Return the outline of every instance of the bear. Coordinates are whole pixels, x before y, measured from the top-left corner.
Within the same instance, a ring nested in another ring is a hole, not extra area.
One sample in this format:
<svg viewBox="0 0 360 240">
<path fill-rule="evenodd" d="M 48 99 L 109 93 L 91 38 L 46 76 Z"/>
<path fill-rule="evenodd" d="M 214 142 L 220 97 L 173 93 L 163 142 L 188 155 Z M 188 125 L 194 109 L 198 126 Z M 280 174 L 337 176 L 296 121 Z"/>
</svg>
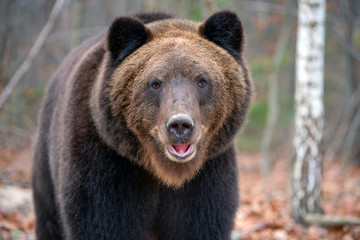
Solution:
<svg viewBox="0 0 360 240">
<path fill-rule="evenodd" d="M 243 54 L 245 37 L 240 19 L 234 12 L 223 10 L 214 13 L 202 22 L 195 22 L 164 13 L 144 13 L 116 18 L 107 30 L 87 40 L 68 56 L 50 80 L 48 84 L 39 118 L 39 124 L 35 146 L 32 182 L 36 221 L 35 233 L 38 240 L 49 239 L 155 239 L 159 240 L 206 239 L 230 239 L 239 200 L 238 191 L 238 179 L 234 141 L 235 136 L 246 120 L 252 97 L 253 85 Z"/>
</svg>

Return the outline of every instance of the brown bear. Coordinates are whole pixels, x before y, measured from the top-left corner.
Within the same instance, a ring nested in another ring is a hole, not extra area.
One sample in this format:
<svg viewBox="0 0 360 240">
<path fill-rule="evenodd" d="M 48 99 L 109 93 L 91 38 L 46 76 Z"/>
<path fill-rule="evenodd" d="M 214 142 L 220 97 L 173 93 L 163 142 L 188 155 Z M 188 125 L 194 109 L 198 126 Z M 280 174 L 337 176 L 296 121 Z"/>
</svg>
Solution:
<svg viewBox="0 0 360 240">
<path fill-rule="evenodd" d="M 193 22 L 162 13 L 142 14 L 115 19 L 107 31 L 86 41 L 66 59 L 49 83 L 40 117 L 33 172 L 33 184 L 36 218 L 36 235 L 38 240 L 49 239 L 156 239 L 160 240 L 203 239 L 229 239 L 238 202 L 237 170 L 233 142 L 234 137 L 245 120 L 251 100 L 252 84 L 243 56 L 244 35 L 241 23 L 237 15 L 229 11 L 219 11 L 202 23 Z"/>
</svg>

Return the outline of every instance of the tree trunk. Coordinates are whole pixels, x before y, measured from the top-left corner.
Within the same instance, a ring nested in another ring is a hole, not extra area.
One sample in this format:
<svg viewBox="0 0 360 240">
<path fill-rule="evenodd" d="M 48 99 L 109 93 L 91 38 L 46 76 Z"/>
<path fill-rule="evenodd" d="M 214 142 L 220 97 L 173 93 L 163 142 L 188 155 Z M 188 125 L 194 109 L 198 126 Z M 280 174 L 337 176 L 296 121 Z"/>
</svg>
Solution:
<svg viewBox="0 0 360 240">
<path fill-rule="evenodd" d="M 2 24 L 0 24 L 0 40 L 1 38 L 0 45 L 0 89 L 2 89 L 2 85 L 4 84 L 4 86 L 6 81 L 3 77 L 6 68 L 6 64 L 4 60 L 5 57 L 6 47 L 8 40 L 8 32 L 9 32 L 7 24 L 3 24 L 10 20 L 9 19 L 9 14 L 8 14 L 10 2 L 8 1 L 1 1 L 0 4 L 0 22 L 2 22 Z"/>
<path fill-rule="evenodd" d="M 358 14 L 356 8 L 360 6 L 357 0 L 344 0 L 339 2 L 340 8 L 340 12 L 342 16 L 344 23 L 344 33 L 346 42 L 352 46 L 354 46 L 353 41 L 357 15 Z M 347 104 L 352 94 L 357 87 L 356 60 L 349 52 L 345 50 L 345 75 L 346 79 L 345 84 L 345 104 Z"/>
<path fill-rule="evenodd" d="M 72 22 L 73 26 L 71 27 L 75 30 L 78 30 L 83 28 L 85 25 L 85 11 L 86 11 L 85 7 L 86 3 L 85 0 L 75 0 L 73 3 L 72 18 Z M 82 41 L 83 40 L 81 36 L 77 34 L 73 34 L 72 39 L 72 44 L 71 48 L 73 49 L 79 45 Z"/>
<path fill-rule="evenodd" d="M 296 74 L 296 88 L 295 97 L 296 105 L 294 146 L 296 153 L 296 158 L 294 166 L 292 183 L 293 189 L 292 204 L 294 217 L 297 222 L 306 223 L 305 217 L 307 213 L 322 213 L 321 192 L 322 173 L 321 168 L 322 155 L 319 148 L 323 135 L 323 127 L 324 123 L 323 118 L 324 112 L 323 101 L 324 35 L 325 29 L 324 25 L 325 17 L 325 0 L 300 0 L 298 11 L 298 24 Z"/>
<path fill-rule="evenodd" d="M 359 102 L 357 101 L 355 105 L 354 110 L 349 117 L 349 121 L 344 124 L 351 125 L 344 145 L 344 165 L 350 162 L 351 158 L 355 160 L 360 153 L 360 150 L 356 149 L 360 140 L 360 132 L 358 131 L 359 127 L 357 123 L 359 115 L 357 115 L 356 108 Z M 347 42 L 350 46 L 354 47 L 354 36 L 356 29 L 356 22 L 360 13 L 359 9 L 360 5 L 358 0 L 347 0 L 345 1 L 341 1 L 340 6 L 341 13 L 343 17 L 345 25 L 345 37 Z M 344 104 L 352 104 L 348 102 L 350 98 L 354 93 L 359 99 L 359 94 L 358 90 L 359 84 L 357 71 L 359 66 L 359 61 L 352 55 L 347 51 L 345 51 L 345 75 L 346 79 L 345 84 L 345 95 Z"/>
<path fill-rule="evenodd" d="M 263 136 L 262 137 L 260 150 L 261 152 L 261 173 L 263 178 L 267 177 L 270 171 L 272 164 L 272 158 L 270 157 L 270 153 L 271 141 L 273 137 L 277 122 L 279 113 L 279 102 L 278 98 L 280 65 L 289 42 L 292 24 L 293 23 L 292 18 L 293 18 L 289 13 L 290 8 L 291 8 L 289 0 L 286 0 L 284 4 L 285 4 L 287 10 L 286 11 L 285 21 L 282 26 L 276 45 L 276 49 L 275 53 L 273 57 L 272 72 L 268 81 L 268 109 L 266 123 Z"/>
</svg>

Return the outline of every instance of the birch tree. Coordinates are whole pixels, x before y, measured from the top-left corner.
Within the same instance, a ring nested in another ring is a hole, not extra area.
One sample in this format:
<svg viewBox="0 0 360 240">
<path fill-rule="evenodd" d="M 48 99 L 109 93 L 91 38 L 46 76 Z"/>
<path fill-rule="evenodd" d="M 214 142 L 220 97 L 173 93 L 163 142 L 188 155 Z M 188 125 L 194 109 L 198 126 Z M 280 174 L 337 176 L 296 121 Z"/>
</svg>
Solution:
<svg viewBox="0 0 360 240">
<path fill-rule="evenodd" d="M 300 0 L 298 10 L 298 28 L 296 62 L 296 86 L 295 99 L 296 105 L 294 146 L 296 153 L 296 158 L 293 171 L 293 195 L 292 200 L 293 214 L 296 221 L 304 223 L 306 222 L 305 218 L 308 213 L 322 213 L 321 193 L 322 173 L 321 167 L 322 155 L 319 148 L 323 135 L 324 120 L 323 91 L 324 58 L 325 8 L 326 0 Z"/>
</svg>

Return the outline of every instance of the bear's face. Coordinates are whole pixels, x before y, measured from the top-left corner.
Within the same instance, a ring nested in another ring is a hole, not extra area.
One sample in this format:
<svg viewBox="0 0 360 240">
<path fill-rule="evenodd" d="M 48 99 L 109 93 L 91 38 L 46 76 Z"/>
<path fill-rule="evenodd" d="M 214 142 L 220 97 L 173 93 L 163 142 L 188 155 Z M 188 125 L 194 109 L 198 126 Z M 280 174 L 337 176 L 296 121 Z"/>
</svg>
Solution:
<svg viewBox="0 0 360 240">
<path fill-rule="evenodd" d="M 96 113 L 95 121 L 106 142 L 121 154 L 133 160 L 152 173 L 166 185 L 178 187 L 191 178 L 199 171 L 207 159 L 221 153 L 228 145 L 244 120 L 250 100 L 251 92 L 251 83 L 241 56 L 243 38 L 241 25 L 236 15 L 229 12 L 221 12 L 212 16 L 205 23 L 200 24 L 178 19 L 164 20 L 145 25 L 135 19 L 121 18 L 115 21 L 109 31 L 108 40 L 108 61 L 103 64 L 103 71 L 98 80 L 94 93 L 98 98 L 94 100 L 99 102 L 94 108 L 104 107 L 102 114 Z"/>
</svg>

